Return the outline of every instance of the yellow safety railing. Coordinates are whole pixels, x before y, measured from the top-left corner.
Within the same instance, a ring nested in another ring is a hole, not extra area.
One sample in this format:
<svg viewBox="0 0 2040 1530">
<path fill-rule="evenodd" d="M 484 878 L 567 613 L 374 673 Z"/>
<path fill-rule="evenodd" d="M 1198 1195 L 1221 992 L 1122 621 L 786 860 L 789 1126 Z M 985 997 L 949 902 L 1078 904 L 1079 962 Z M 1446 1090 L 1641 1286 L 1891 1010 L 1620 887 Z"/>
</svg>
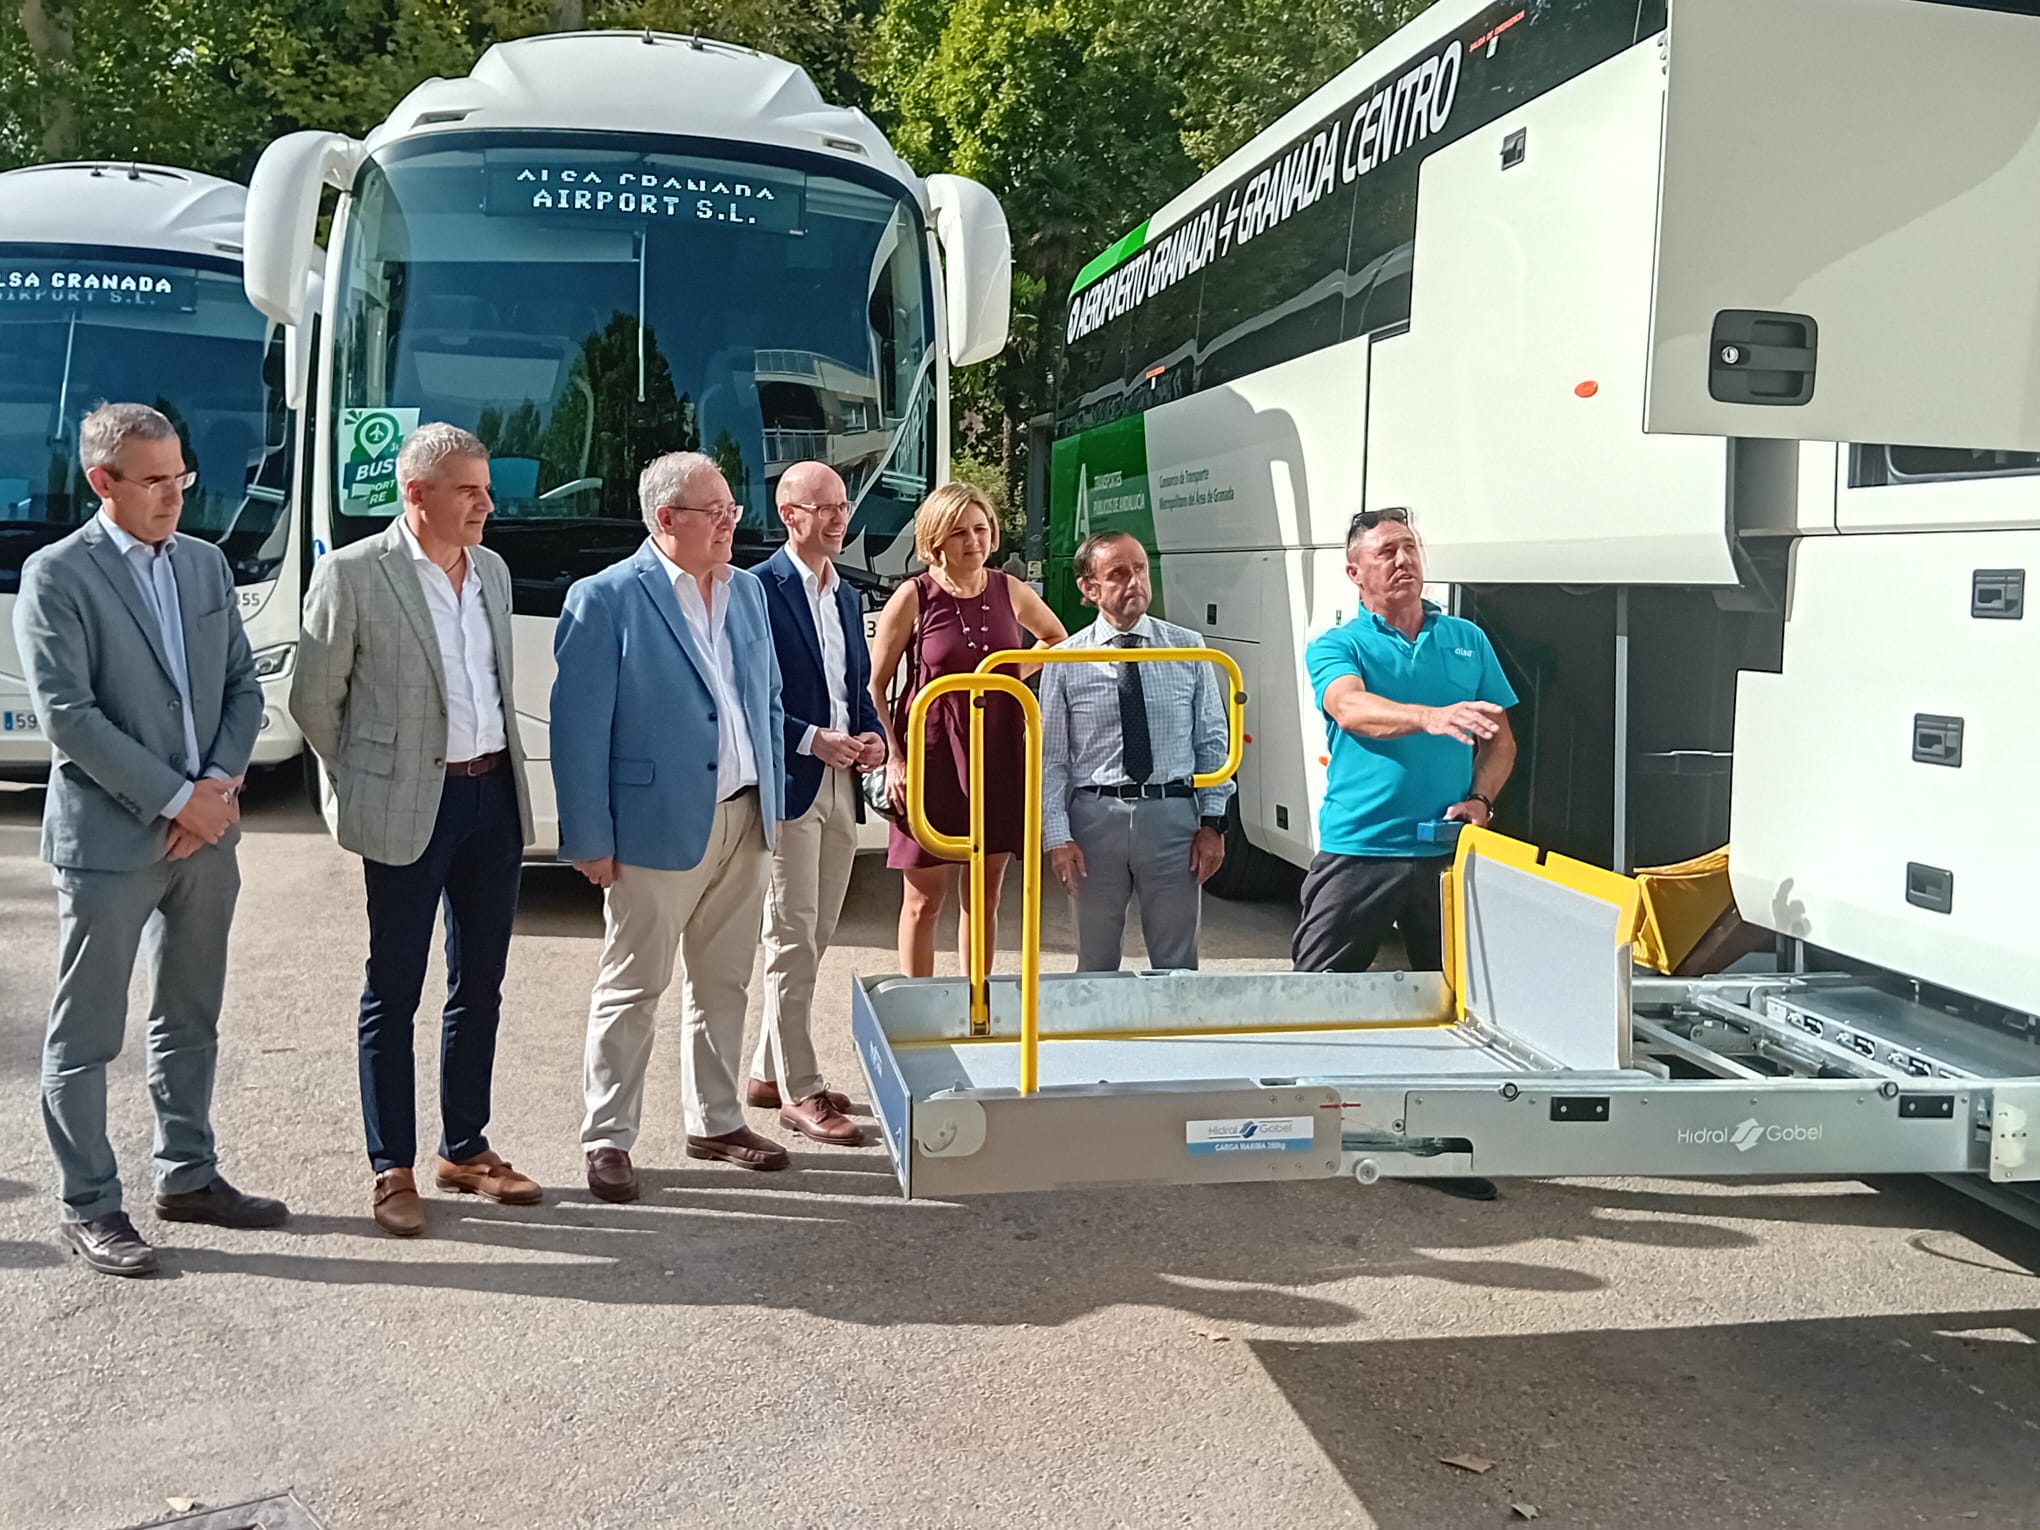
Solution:
<svg viewBox="0 0 2040 1530">
<path fill-rule="evenodd" d="M 913 699 L 908 719 L 906 807 L 910 832 L 933 855 L 968 861 L 970 881 L 969 939 L 969 1034 L 989 1035 L 989 975 L 992 932 L 985 897 L 987 866 L 984 775 L 984 698 L 991 693 L 1011 696 L 1020 704 L 1024 718 L 1025 885 L 1022 926 L 1020 1093 L 1033 1094 L 1038 1084 L 1041 871 L 1042 719 L 1034 694 L 1019 678 L 995 672 L 1002 668 L 1050 663 L 1201 662 L 1217 665 L 1231 682 L 1227 694 L 1228 754 L 1220 769 L 1192 776 L 1193 788 L 1204 789 L 1230 780 L 1240 765 L 1245 739 L 1242 713 L 1246 696 L 1242 672 L 1230 656 L 1213 648 L 1002 649 L 987 656 L 973 673 L 943 676 L 926 684 Z M 967 835 L 955 836 L 938 831 L 927 819 L 925 809 L 926 711 L 938 697 L 959 692 L 971 694 L 967 789 L 970 819 Z"/>
</svg>

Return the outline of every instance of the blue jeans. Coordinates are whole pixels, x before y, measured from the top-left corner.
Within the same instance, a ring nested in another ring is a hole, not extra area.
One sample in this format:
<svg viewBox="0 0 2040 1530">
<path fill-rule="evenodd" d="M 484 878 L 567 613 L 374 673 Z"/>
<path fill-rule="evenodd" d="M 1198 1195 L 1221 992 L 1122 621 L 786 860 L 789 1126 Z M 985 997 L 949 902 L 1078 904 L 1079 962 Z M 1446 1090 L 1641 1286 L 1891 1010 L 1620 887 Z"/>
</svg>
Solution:
<svg viewBox="0 0 2040 1530">
<path fill-rule="evenodd" d="M 501 768 L 481 776 L 447 778 L 431 839 L 419 859 L 403 867 L 363 860 L 371 944 L 359 1014 L 359 1069 L 368 1155 L 375 1173 L 416 1164 L 417 1137 L 413 1035 L 436 912 L 445 910 L 448 993 L 441 1026 L 441 1155 L 458 1162 L 485 1151 L 501 990 L 513 928 L 522 862 L 523 838 L 512 771 Z"/>
<path fill-rule="evenodd" d="M 60 963 L 42 1059 L 41 1095 L 44 1123 L 56 1158 L 64 1220 L 89 1221 L 121 1210 L 122 1188 L 106 1129 L 106 1068 L 123 1046 L 129 987 L 136 957 L 145 941 L 154 978 L 147 1033 L 149 1090 L 156 1117 L 155 1176 L 160 1193 L 181 1193 L 204 1188 L 219 1172 L 209 1117 L 231 921 L 240 883 L 234 847 L 228 844 L 204 847 L 185 859 L 125 872 L 57 868 L 52 876 L 59 893 Z"/>
</svg>

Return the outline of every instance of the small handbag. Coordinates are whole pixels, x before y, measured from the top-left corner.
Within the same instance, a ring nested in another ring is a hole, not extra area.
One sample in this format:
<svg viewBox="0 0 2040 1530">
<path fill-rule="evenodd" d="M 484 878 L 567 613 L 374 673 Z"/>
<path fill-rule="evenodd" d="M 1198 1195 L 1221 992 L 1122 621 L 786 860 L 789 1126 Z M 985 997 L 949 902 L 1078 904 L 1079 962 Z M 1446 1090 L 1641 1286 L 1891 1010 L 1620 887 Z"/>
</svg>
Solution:
<svg viewBox="0 0 2040 1530">
<path fill-rule="evenodd" d="M 888 721 L 893 739 L 904 745 L 912 701 L 922 685 L 921 662 L 922 622 L 925 615 L 925 588 L 921 583 L 923 576 L 917 575 L 914 579 L 923 604 L 915 619 L 912 640 L 907 651 L 904 680 L 896 675 L 888 697 Z M 862 774 L 860 783 L 866 807 L 906 832 L 910 832 L 905 814 L 894 808 L 889 796 L 890 760 Z"/>
</svg>

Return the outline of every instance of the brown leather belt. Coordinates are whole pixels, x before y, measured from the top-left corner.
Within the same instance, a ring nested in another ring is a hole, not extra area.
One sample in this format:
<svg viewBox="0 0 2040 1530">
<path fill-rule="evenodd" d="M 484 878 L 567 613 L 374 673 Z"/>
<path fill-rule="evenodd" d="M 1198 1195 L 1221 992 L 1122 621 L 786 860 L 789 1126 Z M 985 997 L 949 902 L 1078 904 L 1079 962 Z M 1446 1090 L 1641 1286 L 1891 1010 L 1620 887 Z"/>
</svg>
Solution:
<svg viewBox="0 0 2040 1530">
<path fill-rule="evenodd" d="M 446 772 L 449 777 L 473 777 L 490 773 L 507 763 L 509 757 L 507 750 L 500 750 L 467 760 L 447 762 Z"/>
</svg>

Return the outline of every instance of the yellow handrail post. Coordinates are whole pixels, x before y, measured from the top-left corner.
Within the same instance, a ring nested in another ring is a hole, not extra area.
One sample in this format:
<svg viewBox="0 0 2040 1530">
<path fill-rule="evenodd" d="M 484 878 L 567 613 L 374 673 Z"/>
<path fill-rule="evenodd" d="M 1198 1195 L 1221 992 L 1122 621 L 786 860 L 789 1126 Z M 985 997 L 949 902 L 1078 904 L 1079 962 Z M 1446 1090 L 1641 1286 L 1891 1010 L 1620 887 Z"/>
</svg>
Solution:
<svg viewBox="0 0 2040 1530">
<path fill-rule="evenodd" d="M 1022 913 L 1020 1094 L 1029 1096 L 1038 1089 L 1043 747 L 1042 716 L 1033 691 L 1017 677 L 995 672 L 1007 666 L 1085 662 L 1202 662 L 1217 665 L 1230 681 L 1227 702 L 1228 758 L 1217 770 L 1192 776 L 1192 786 L 1200 789 L 1222 784 L 1238 771 L 1244 744 L 1243 710 L 1246 697 L 1242 672 L 1231 656 L 1212 648 L 1002 650 L 987 656 L 973 673 L 942 676 L 928 683 L 913 697 L 908 720 L 906 804 L 909 830 L 932 855 L 969 861 L 971 904 L 968 919 L 969 1034 L 979 1037 L 990 1034 L 989 985 L 992 934 L 984 898 L 987 871 L 984 724 L 984 700 L 993 694 L 1011 695 L 1021 706 L 1024 724 L 1024 892 Z M 969 831 L 964 837 L 942 833 L 926 818 L 926 712 L 937 698 L 955 691 L 969 694 Z"/>
<path fill-rule="evenodd" d="M 1041 781 L 1041 717 L 1033 692 L 1016 677 L 982 673 L 948 675 L 929 682 L 914 698 L 908 719 L 907 808 L 910 831 L 928 852 L 951 859 L 968 859 L 972 893 L 968 929 L 969 1034 L 989 1035 L 989 973 L 992 938 L 984 897 L 987 867 L 982 699 L 989 694 L 1010 695 L 1022 706 L 1026 744 L 1025 801 L 1039 805 Z M 958 691 L 969 693 L 972 701 L 969 746 L 970 831 L 962 837 L 941 833 L 925 817 L 926 711 L 938 697 Z M 1023 1035 L 1021 1092 L 1034 1092 L 1040 933 L 1038 877 L 1030 875 L 1026 882 L 1029 897 L 1023 909 L 1022 1024 Z M 1035 864 L 1041 859 L 1039 808 L 1027 817 L 1023 852 Z"/>
<path fill-rule="evenodd" d="M 1219 785 L 1237 773 L 1245 741 L 1243 711 L 1246 696 L 1242 671 L 1230 655 L 1208 647 L 1181 648 L 1000 650 L 982 659 L 975 676 L 1018 688 L 1027 722 L 1026 777 L 1025 895 L 1023 900 L 1020 1091 L 1024 1095 L 1035 1092 L 1038 1075 L 1038 1016 L 1042 859 L 1041 841 L 1043 745 L 1040 710 L 1031 690 L 1012 677 L 994 673 L 1003 667 L 1052 663 L 1139 662 L 1207 662 L 1219 667 L 1230 682 L 1227 695 L 1228 756 L 1218 770 L 1192 776 L 1194 789 Z M 981 730 L 973 721 L 971 787 L 975 806 L 981 784 Z"/>
</svg>

